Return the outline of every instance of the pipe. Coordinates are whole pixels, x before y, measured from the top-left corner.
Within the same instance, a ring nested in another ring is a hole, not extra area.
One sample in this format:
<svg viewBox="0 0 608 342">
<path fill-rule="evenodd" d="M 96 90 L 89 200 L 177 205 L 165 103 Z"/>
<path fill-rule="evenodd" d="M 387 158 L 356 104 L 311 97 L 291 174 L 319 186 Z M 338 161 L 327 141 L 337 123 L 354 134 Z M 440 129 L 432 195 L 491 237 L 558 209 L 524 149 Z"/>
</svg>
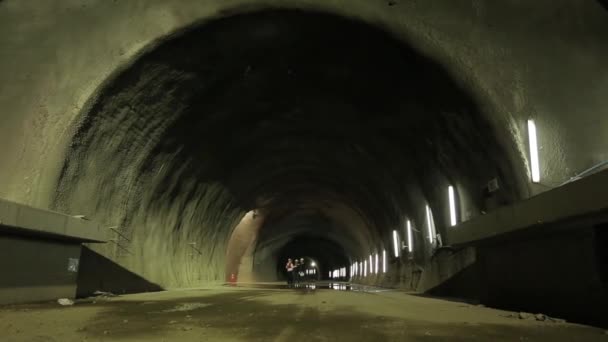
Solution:
<svg viewBox="0 0 608 342">
<path fill-rule="evenodd" d="M 572 177 L 568 180 L 560 185 L 561 186 L 562 186 L 571 182 L 575 181 L 599 171 L 604 167 L 608 167 L 608 160 L 607 160 L 593 166 L 590 168 L 585 170 L 577 175 Z"/>
</svg>

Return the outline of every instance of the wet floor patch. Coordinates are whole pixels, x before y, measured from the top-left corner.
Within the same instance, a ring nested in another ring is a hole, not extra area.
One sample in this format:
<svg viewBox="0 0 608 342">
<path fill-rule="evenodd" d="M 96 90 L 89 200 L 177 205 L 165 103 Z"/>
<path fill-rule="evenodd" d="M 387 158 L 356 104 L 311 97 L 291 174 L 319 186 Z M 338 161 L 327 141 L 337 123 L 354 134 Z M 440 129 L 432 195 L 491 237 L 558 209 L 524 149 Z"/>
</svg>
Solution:
<svg viewBox="0 0 608 342">
<path fill-rule="evenodd" d="M 241 290 L 209 296 L 184 298 L 152 302 L 109 302 L 104 304 L 104 309 L 91 321 L 77 331 L 90 340 L 101 337 L 112 339 L 139 341 L 162 336 L 168 341 L 215 341 L 232 340 L 255 341 L 333 341 L 346 338 L 351 341 L 556 341 L 596 341 L 603 336 L 598 331 L 594 336 L 589 329 L 574 326 L 552 327 L 539 327 L 468 323 L 439 324 L 426 322 L 422 319 L 414 321 L 357 312 L 354 306 L 335 306 L 325 308 L 318 304 L 310 305 L 297 303 L 273 304 L 264 300 L 265 296 L 277 295 L 277 291 Z M 174 308 L 188 308 L 192 310 L 182 311 Z M 357 298 L 353 297 L 355 306 Z"/>
<path fill-rule="evenodd" d="M 90 338 L 102 336 L 112 336 L 113 338 L 138 340 L 147 336 L 171 336 L 176 340 L 213 340 L 236 339 L 248 341 L 267 341 L 279 337 L 291 336 L 289 340 L 305 339 L 310 340 L 322 340 L 333 335 L 328 331 L 324 331 L 324 327 L 330 327 L 349 332 L 348 326 L 355 320 L 356 315 L 347 311 L 332 318 L 331 322 L 324 322 L 321 311 L 313 308 L 304 308 L 295 304 L 269 304 L 255 299 L 272 293 L 257 291 L 238 291 L 205 297 L 184 298 L 153 303 L 147 302 L 109 302 L 104 304 L 105 310 L 84 328 L 79 331 Z M 383 332 L 370 329 L 363 334 L 367 340 L 384 340 Z M 186 312 L 173 310 L 177 307 L 189 307 L 193 309 Z M 355 338 L 359 334 L 354 334 L 350 337 Z"/>
<path fill-rule="evenodd" d="M 15 335 L 2 336 L 1 341 L 28 341 L 43 337 L 55 336 L 45 341 L 269 341 L 333 341 L 345 339 L 352 341 L 572 341 L 580 342 L 608 340 L 602 330 L 570 325 L 534 325 L 510 321 L 503 324 L 487 324 L 480 320 L 468 322 L 437 323 L 435 317 L 445 314 L 441 310 L 430 312 L 423 310 L 425 302 L 392 299 L 385 305 L 378 305 L 378 300 L 384 295 L 336 291 L 297 291 L 269 289 L 249 289 L 237 288 L 220 292 L 200 294 L 197 290 L 184 292 L 169 292 L 139 297 L 129 296 L 96 303 L 88 303 L 60 308 L 55 305 L 51 308 L 31 307 L 28 312 L 16 311 L 12 319 L 9 311 L 0 312 L 0 331 L 16 333 L 15 327 L 7 328 L 9 324 L 21 324 L 21 339 L 14 339 Z M 397 317 L 394 311 L 395 306 L 404 312 L 417 312 L 414 319 Z M 32 331 L 35 326 L 31 322 L 47 322 L 50 316 L 56 320 Z M 385 309 L 392 309 L 393 313 L 389 316 Z"/>
<path fill-rule="evenodd" d="M 229 287 L 246 288 L 259 289 L 282 289 L 305 290 L 331 290 L 342 291 L 365 292 L 375 293 L 380 292 L 390 291 L 390 289 L 347 283 L 303 283 L 291 285 L 283 284 L 231 284 L 230 283 L 223 285 Z"/>
</svg>

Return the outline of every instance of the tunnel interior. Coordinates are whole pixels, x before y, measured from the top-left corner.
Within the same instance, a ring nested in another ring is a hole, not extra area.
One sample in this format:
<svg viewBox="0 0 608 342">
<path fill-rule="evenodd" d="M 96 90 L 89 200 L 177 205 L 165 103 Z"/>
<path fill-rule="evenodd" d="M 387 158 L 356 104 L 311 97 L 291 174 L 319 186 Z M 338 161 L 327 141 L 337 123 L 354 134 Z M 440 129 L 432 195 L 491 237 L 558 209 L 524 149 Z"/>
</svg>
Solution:
<svg viewBox="0 0 608 342">
<path fill-rule="evenodd" d="M 295 215 L 289 215 L 274 222 L 266 220 L 264 229 L 260 231 L 253 256 L 254 266 L 253 270 L 257 280 L 264 280 L 287 279 L 286 269 L 286 260 L 305 259 L 304 264 L 300 269 L 315 269 L 315 279 L 327 279 L 328 272 L 352 263 L 351 256 L 356 254 L 362 247 L 360 242 L 353 240 L 353 235 L 348 233 L 348 227 L 335 226 L 337 221 L 326 216 L 321 212 L 300 212 Z"/>
<path fill-rule="evenodd" d="M 275 274 L 287 255 L 317 258 L 324 267 L 343 265 L 390 247 L 392 229 L 403 229 L 406 218 L 421 227 L 425 219 L 424 204 L 431 206 L 439 234 L 448 228 L 446 190 L 449 184 L 458 187 L 460 217 L 472 217 L 487 209 L 488 203 L 509 204 L 521 198 L 517 162 L 509 158 L 514 143 L 497 138 L 507 136 L 492 124 L 470 91 L 459 85 L 443 67 L 378 25 L 320 12 L 275 9 L 233 14 L 203 22 L 161 39 L 105 83 L 78 121 L 57 184 L 54 210 L 85 215 L 120 230 L 124 249 L 112 244 L 95 248 L 162 286 L 182 286 L 224 279 L 227 246 L 233 230 L 246 213 L 255 210 L 263 221 L 253 237 L 254 258 Z M 424 258 L 432 247 L 421 228 L 415 233 L 420 245 L 415 258 Z M 498 179 L 500 186 L 489 201 L 485 187 L 490 179 Z"/>
<path fill-rule="evenodd" d="M 293 240 L 283 246 L 279 252 L 276 261 L 276 273 L 277 275 L 275 279 L 286 280 L 288 276 L 285 270 L 285 260 L 298 258 L 301 259 L 299 272 L 315 270 L 307 279 L 322 280 L 329 280 L 328 272 L 338 269 L 350 263 L 343 248 L 337 243 L 330 240 L 312 236 L 301 235 L 293 237 Z"/>
</svg>

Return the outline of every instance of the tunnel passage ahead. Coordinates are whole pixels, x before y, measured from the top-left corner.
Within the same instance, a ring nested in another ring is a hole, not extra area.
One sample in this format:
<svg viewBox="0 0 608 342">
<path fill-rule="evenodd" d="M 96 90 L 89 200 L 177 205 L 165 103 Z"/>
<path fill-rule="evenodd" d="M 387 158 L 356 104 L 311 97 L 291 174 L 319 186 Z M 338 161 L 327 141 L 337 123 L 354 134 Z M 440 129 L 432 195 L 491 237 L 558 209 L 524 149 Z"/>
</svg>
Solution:
<svg viewBox="0 0 608 342">
<path fill-rule="evenodd" d="M 120 249 L 111 243 L 100 250 L 162 286 L 182 286 L 224 278 L 225 249 L 232 230 L 247 211 L 255 209 L 264 214 L 260 234 L 287 215 L 313 211 L 330 220 L 334 238 L 352 258 L 383 246 L 395 226 L 402 225 L 406 212 L 423 222 L 420 203 L 429 203 L 436 208 L 438 230 L 445 226 L 445 188 L 456 183 L 468 216 L 486 209 L 482 189 L 487 180 L 498 177 L 503 185 L 497 195 L 499 204 L 511 203 L 521 197 L 514 163 L 505 152 L 514 142 L 497 140 L 496 136 L 507 136 L 488 123 L 467 91 L 459 87 L 445 70 L 380 29 L 367 24 L 327 14 L 283 10 L 240 14 L 208 22 L 166 38 L 107 83 L 90 109 L 80 120 L 57 186 L 55 209 L 89 216 L 117 227 L 129 238 Z"/>
</svg>

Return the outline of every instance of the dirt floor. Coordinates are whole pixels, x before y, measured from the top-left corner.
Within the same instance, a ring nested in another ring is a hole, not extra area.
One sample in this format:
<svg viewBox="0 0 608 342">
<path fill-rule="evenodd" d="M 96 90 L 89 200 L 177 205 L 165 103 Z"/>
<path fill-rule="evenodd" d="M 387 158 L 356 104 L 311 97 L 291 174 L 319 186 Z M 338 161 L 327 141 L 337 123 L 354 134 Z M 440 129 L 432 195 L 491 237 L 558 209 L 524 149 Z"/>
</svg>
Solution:
<svg viewBox="0 0 608 342">
<path fill-rule="evenodd" d="M 80 301 L 72 306 L 61 306 L 56 303 L 4 306 L 0 308 L 0 342 L 23 341 L 264 341 L 578 341 L 608 341 L 608 334 L 602 329 L 565 323 L 517 318 L 518 314 L 462 303 L 418 296 L 395 291 L 381 291 L 343 286 L 291 289 L 267 286 L 263 287 L 221 287 L 140 294 Z"/>
</svg>

